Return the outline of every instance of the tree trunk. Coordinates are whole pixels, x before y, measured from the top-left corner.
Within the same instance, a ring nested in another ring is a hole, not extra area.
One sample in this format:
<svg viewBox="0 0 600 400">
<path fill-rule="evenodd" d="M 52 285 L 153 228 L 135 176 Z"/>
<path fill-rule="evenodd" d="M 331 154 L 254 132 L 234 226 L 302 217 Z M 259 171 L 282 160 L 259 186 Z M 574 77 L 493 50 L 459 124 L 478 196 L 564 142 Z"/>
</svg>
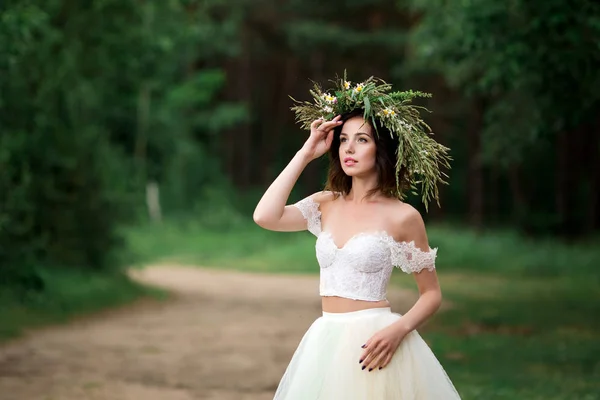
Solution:
<svg viewBox="0 0 600 400">
<path fill-rule="evenodd" d="M 149 82 L 146 79 L 141 85 L 138 93 L 137 106 L 137 128 L 134 152 L 134 156 L 137 166 L 137 171 L 144 184 L 148 178 L 147 169 L 147 160 L 148 128 L 150 124 L 151 90 Z M 152 5 L 146 5 L 141 9 L 142 15 L 142 19 L 143 29 L 146 33 L 151 31 L 154 14 Z"/>
<path fill-rule="evenodd" d="M 521 168 L 519 164 L 514 164 L 510 166 L 508 171 L 509 185 L 512 195 L 513 202 L 512 206 L 513 212 L 513 220 L 518 226 L 523 227 L 525 215 L 526 215 L 528 206 L 527 203 L 527 196 L 523 188 L 521 176 Z"/>
<path fill-rule="evenodd" d="M 159 186 L 156 181 L 149 181 L 146 186 L 146 203 L 150 219 L 153 222 L 159 224 L 162 222 L 162 215 L 160 201 L 160 195 Z"/>
<path fill-rule="evenodd" d="M 235 183 L 235 174 L 236 164 L 235 160 L 236 154 L 236 147 L 235 142 L 236 130 L 232 129 L 227 129 L 215 140 L 218 140 L 217 148 L 219 148 L 219 153 L 221 156 L 221 166 L 231 181 Z M 228 101 L 234 99 L 239 100 L 237 93 L 237 89 L 239 85 L 237 75 L 238 68 L 238 63 L 236 59 L 230 59 L 225 64 L 225 70 L 227 78 L 227 83 L 225 89 L 225 97 Z"/>
<path fill-rule="evenodd" d="M 149 84 L 145 81 L 140 88 L 138 93 L 137 110 L 137 128 L 134 152 L 134 158 L 136 161 L 137 167 L 137 171 L 142 180 L 145 182 L 147 178 L 146 158 L 147 154 L 148 132 L 149 121 L 151 102 L 151 96 Z"/>
<path fill-rule="evenodd" d="M 484 185 L 481 140 L 481 132 L 483 128 L 483 117 L 484 109 L 482 99 L 476 99 L 473 105 L 472 115 L 467 129 L 468 151 L 468 181 L 467 190 L 469 222 L 472 227 L 479 231 L 483 226 L 483 214 L 484 210 L 483 203 L 483 193 Z"/>
<path fill-rule="evenodd" d="M 588 132 L 590 147 L 589 145 L 590 167 L 590 196 L 588 206 L 588 213 L 586 230 L 589 234 L 600 228 L 600 118 L 598 118 L 596 122 Z"/>
<path fill-rule="evenodd" d="M 235 145 L 235 157 L 233 161 L 234 180 L 242 191 L 248 188 L 251 184 L 250 179 L 253 172 L 251 155 L 257 150 L 252 147 L 252 119 L 249 123 L 243 125 L 236 129 L 234 145 Z M 242 28 L 242 51 L 239 64 L 237 91 L 238 95 L 247 106 L 251 116 L 253 114 L 252 99 L 252 73 L 252 49 L 251 32 L 247 26 Z"/>
<path fill-rule="evenodd" d="M 575 222 L 575 209 L 576 205 L 575 198 L 579 184 L 576 164 L 580 155 L 575 156 L 577 148 L 577 142 L 582 133 L 582 129 L 577 129 L 567 133 L 562 131 L 557 137 L 556 190 L 556 211 L 559 217 L 559 234 L 567 238 L 572 238 L 581 232 L 581 227 Z"/>
<path fill-rule="evenodd" d="M 490 175 L 488 184 L 489 188 L 487 192 L 488 214 L 489 219 L 496 223 L 501 220 L 500 216 L 499 201 L 499 180 L 500 176 L 498 166 L 492 165 L 490 169 Z"/>
<path fill-rule="evenodd" d="M 267 124 L 262 132 L 260 166 L 261 184 L 268 185 L 273 179 L 271 168 L 276 161 L 276 157 L 281 147 L 284 130 L 292 114 L 289 109 L 290 103 L 288 96 L 291 93 L 298 74 L 298 64 L 297 60 L 293 55 L 289 54 L 285 59 L 282 67 L 283 75 L 280 80 L 281 84 L 273 91 L 272 102 L 273 117 L 272 124 Z"/>
<path fill-rule="evenodd" d="M 568 177 L 568 139 L 565 132 L 561 132 L 557 134 L 556 149 L 556 161 L 555 184 L 555 190 L 556 194 L 555 199 L 555 210 L 558 217 L 559 225 L 559 231 L 564 234 L 565 223 L 567 216 L 567 199 L 569 187 L 567 187 Z"/>
</svg>

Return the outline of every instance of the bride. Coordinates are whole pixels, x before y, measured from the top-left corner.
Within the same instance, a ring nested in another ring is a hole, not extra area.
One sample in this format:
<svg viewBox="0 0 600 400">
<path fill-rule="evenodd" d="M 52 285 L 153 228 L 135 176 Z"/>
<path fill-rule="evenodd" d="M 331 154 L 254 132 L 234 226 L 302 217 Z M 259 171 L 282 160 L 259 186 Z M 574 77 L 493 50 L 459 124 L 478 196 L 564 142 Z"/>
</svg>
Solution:
<svg viewBox="0 0 600 400">
<path fill-rule="evenodd" d="M 423 202 L 437 197 L 436 183 L 442 182 L 439 164 L 448 166 L 447 148 L 437 143 L 426 134 L 425 125 L 415 107 L 408 104 L 412 97 L 426 94 L 411 91 L 390 93 L 390 85 L 373 77 L 354 86 L 344 78 L 333 93 L 323 92 L 317 85 L 313 91 L 314 104 L 306 103 L 293 108 L 304 127 L 310 128 L 310 136 L 286 167 L 265 192 L 255 209 L 254 220 L 262 228 L 277 231 L 309 231 L 316 236 L 316 255 L 320 268 L 320 293 L 323 313 L 310 327 L 301 340 L 279 384 L 274 399 L 279 400 L 446 400 L 459 399 L 459 395 L 435 356 L 416 331 L 441 305 L 441 292 L 435 269 L 436 249 L 430 249 L 423 220 L 419 212 L 403 201 L 406 190 L 414 189 L 416 180 L 423 182 Z M 325 189 L 287 206 L 290 192 L 307 164 L 329 152 L 330 164 Z M 386 298 L 386 290 L 394 266 L 414 276 L 420 295 L 418 301 L 403 315 L 393 312 Z"/>
</svg>

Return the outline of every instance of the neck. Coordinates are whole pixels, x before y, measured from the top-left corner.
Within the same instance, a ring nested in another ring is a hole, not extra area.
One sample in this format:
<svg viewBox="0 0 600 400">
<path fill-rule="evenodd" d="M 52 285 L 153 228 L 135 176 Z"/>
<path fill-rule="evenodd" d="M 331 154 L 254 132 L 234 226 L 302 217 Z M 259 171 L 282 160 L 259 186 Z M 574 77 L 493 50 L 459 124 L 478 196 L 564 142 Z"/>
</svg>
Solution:
<svg viewBox="0 0 600 400">
<path fill-rule="evenodd" d="M 372 176 L 367 178 L 352 177 L 352 187 L 347 197 L 348 200 L 356 203 L 360 203 L 366 201 L 366 197 L 369 192 L 377 186 L 377 175 Z M 378 197 L 377 195 L 374 197 Z"/>
</svg>

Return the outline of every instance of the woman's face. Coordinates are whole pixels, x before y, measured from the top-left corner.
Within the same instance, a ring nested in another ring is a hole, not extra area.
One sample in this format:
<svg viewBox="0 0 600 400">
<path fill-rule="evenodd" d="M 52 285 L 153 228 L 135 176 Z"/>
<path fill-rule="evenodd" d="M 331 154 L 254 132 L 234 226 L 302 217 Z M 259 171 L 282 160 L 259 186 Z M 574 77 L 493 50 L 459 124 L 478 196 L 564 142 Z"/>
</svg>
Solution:
<svg viewBox="0 0 600 400">
<path fill-rule="evenodd" d="M 349 176 L 360 176 L 374 172 L 376 163 L 376 144 L 374 138 L 374 132 L 370 124 L 366 123 L 362 117 L 352 117 L 345 122 L 341 131 L 340 138 L 339 157 L 343 171 Z"/>
</svg>

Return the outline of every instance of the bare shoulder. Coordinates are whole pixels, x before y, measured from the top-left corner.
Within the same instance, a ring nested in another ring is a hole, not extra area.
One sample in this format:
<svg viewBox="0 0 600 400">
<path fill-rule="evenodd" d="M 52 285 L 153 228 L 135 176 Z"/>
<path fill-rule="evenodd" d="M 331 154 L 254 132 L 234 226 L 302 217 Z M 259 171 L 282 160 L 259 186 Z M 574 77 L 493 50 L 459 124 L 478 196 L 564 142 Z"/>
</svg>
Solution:
<svg viewBox="0 0 600 400">
<path fill-rule="evenodd" d="M 409 204 L 402 202 L 398 202 L 400 203 L 396 206 L 397 212 L 393 214 L 396 216 L 398 223 L 407 228 L 424 228 L 424 222 L 423 218 L 421 214 L 416 208 Z"/>
<path fill-rule="evenodd" d="M 417 247 L 428 248 L 428 243 L 425 225 L 422 215 L 416 208 L 409 204 L 400 201 L 396 204 L 394 204 L 393 221 L 398 240 L 409 242 L 414 241 Z"/>
<path fill-rule="evenodd" d="M 317 192 L 310 196 L 313 200 L 314 201 L 321 205 L 332 202 L 336 198 L 334 193 L 330 191 L 319 191 L 321 192 Z"/>
</svg>

